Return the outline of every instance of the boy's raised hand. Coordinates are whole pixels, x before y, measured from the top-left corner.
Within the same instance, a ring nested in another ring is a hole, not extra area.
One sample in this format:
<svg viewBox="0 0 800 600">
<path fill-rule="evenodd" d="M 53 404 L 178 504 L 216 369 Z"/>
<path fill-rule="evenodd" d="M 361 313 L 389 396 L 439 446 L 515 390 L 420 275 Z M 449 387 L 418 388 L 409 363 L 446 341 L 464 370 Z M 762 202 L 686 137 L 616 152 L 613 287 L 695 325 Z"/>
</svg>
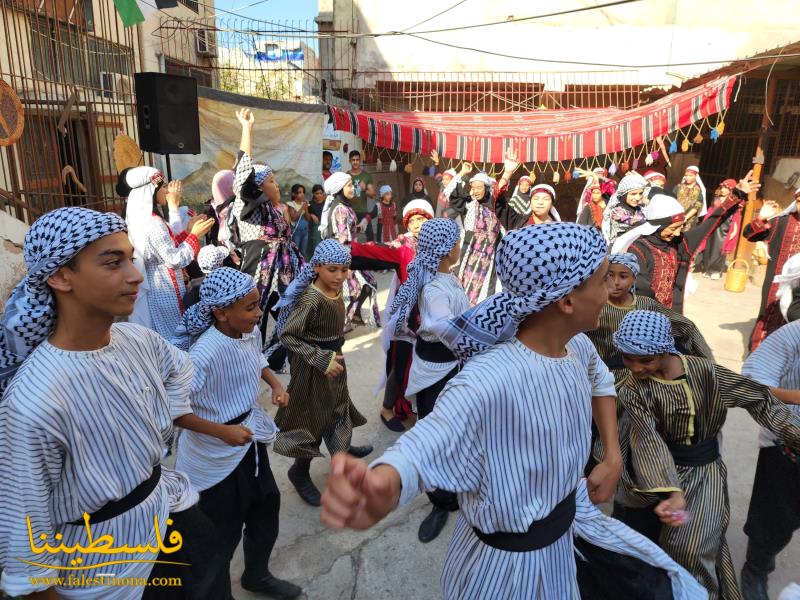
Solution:
<svg viewBox="0 0 800 600">
<path fill-rule="evenodd" d="M 322 499 L 322 506 L 320 519 L 323 524 L 334 529 L 350 528 L 358 530 L 367 529 L 385 517 L 397 504 L 400 494 L 400 477 L 395 469 L 386 465 L 380 465 L 371 470 L 365 462 L 345 453 L 338 453 L 332 458 L 331 470 Z"/>
</svg>

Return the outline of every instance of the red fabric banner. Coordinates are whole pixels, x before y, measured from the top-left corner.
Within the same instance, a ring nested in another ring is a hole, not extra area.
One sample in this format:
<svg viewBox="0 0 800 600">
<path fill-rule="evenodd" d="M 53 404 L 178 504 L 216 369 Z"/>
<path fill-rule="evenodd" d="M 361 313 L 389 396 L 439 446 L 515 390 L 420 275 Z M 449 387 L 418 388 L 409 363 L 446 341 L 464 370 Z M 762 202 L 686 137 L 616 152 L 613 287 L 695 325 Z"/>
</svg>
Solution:
<svg viewBox="0 0 800 600">
<path fill-rule="evenodd" d="M 371 112 L 350 110 L 328 105 L 328 110 L 336 130 L 351 132 L 376 146 L 411 153 L 426 154 L 436 148 L 442 157 L 479 162 L 502 162 L 506 148 L 512 145 L 519 150 L 519 159 L 524 162 L 567 161 L 612 153 L 635 147 L 671 133 L 727 109 L 737 75 L 710 81 L 705 85 L 674 93 L 636 109 L 622 110 L 612 108 L 586 109 L 539 110 L 522 113 Z"/>
</svg>

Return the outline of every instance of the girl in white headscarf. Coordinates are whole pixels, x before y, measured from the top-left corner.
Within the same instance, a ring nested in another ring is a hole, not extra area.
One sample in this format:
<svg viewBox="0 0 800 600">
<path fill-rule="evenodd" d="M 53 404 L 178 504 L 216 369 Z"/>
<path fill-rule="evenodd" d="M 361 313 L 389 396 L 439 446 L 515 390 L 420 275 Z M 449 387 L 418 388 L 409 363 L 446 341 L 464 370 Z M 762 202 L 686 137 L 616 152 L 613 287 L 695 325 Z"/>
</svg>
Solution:
<svg viewBox="0 0 800 600">
<path fill-rule="evenodd" d="M 182 299 L 185 293 L 183 270 L 195 259 L 200 247 L 199 239 L 211 229 L 215 221 L 201 216 L 188 221 L 188 231 L 181 231 L 179 209 L 181 190 L 180 181 L 171 182 L 166 188 L 163 174 L 154 168 L 143 166 L 125 170 L 120 175 L 117 186 L 118 194 L 127 197 L 125 216 L 129 237 L 134 248 L 135 263 L 144 277 L 130 321 L 151 328 L 166 338 L 172 337 L 179 323 L 184 309 Z M 169 204 L 171 217 L 169 225 L 161 215 L 160 209 Z"/>
</svg>

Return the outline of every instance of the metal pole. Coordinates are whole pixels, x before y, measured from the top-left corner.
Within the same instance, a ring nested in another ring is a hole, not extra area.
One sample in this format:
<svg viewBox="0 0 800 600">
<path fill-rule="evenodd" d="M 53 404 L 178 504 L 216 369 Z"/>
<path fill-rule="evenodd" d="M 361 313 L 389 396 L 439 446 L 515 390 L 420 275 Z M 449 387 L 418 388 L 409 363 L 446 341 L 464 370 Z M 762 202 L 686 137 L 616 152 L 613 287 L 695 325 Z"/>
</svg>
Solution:
<svg viewBox="0 0 800 600">
<path fill-rule="evenodd" d="M 170 159 L 170 155 L 169 154 L 165 154 L 165 159 L 167 175 L 167 179 L 168 181 L 172 181 L 171 165 Z"/>
</svg>

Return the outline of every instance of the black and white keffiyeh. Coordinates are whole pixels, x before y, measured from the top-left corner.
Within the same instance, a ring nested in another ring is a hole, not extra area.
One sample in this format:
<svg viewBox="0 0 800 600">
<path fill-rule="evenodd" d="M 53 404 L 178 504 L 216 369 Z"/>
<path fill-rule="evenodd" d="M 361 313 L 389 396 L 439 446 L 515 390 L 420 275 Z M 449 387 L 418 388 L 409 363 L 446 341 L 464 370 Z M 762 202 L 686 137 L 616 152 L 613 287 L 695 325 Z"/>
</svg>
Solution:
<svg viewBox="0 0 800 600">
<path fill-rule="evenodd" d="M 631 312 L 624 317 L 618 329 L 613 336 L 614 344 L 621 353 L 639 356 L 651 356 L 663 354 L 677 354 L 670 321 L 666 315 L 650 311 L 637 310 Z"/>
<path fill-rule="evenodd" d="M 387 329 L 398 335 L 402 335 L 406 333 L 409 314 L 417 301 L 420 290 L 433 279 L 443 258 L 449 254 L 460 238 L 460 230 L 455 221 L 445 218 L 435 218 L 424 222 L 419 231 L 415 258 L 407 266 L 408 277 L 399 289 L 388 311 L 389 319 L 389 325 Z"/>
<path fill-rule="evenodd" d="M 200 288 L 200 300 L 185 312 L 172 340 L 172 343 L 183 350 L 188 350 L 197 338 L 214 324 L 213 310 L 227 307 L 235 303 L 256 288 L 253 277 L 230 267 L 221 267 L 212 271 L 203 281 Z"/>
<path fill-rule="evenodd" d="M 224 260 L 230 255 L 230 251 L 226 248 L 221 246 L 208 245 L 201 248 L 197 256 L 197 262 L 200 269 L 204 274 L 208 274 L 212 271 L 223 266 Z"/>
<path fill-rule="evenodd" d="M 291 311 L 301 296 L 313 281 L 315 277 L 314 267 L 330 264 L 350 266 L 351 260 L 350 249 L 333 239 L 327 239 L 320 242 L 316 247 L 310 262 L 305 265 L 291 283 L 276 306 L 280 311 L 276 326 L 276 331 L 279 336 L 285 326 Z"/>
<path fill-rule="evenodd" d="M 443 340 L 462 361 L 514 335 L 519 325 L 528 315 L 538 312 L 569 294 L 595 272 L 606 258 L 607 244 L 597 228 L 562 222 L 528 226 L 511 232 L 503 238 L 498 248 L 496 258 L 497 275 L 503 286 L 503 291 L 490 297 L 461 315 L 451 320 Z"/>
<path fill-rule="evenodd" d="M 634 277 L 638 276 L 640 272 L 640 266 L 635 254 L 624 252 L 622 253 L 613 253 L 608 256 L 608 260 L 610 264 L 618 264 L 626 267 L 632 272 Z"/>
<path fill-rule="evenodd" d="M 0 327 L 0 394 L 13 376 L 22 362 L 36 347 L 50 336 L 56 321 L 55 302 L 46 280 L 89 245 L 99 239 L 118 232 L 127 232 L 125 221 L 115 213 L 102 213 L 84 208 L 70 207 L 55 210 L 40 217 L 31 227 L 25 237 L 23 254 L 28 270 L 26 277 L 16 286 L 6 304 Z"/>
</svg>

